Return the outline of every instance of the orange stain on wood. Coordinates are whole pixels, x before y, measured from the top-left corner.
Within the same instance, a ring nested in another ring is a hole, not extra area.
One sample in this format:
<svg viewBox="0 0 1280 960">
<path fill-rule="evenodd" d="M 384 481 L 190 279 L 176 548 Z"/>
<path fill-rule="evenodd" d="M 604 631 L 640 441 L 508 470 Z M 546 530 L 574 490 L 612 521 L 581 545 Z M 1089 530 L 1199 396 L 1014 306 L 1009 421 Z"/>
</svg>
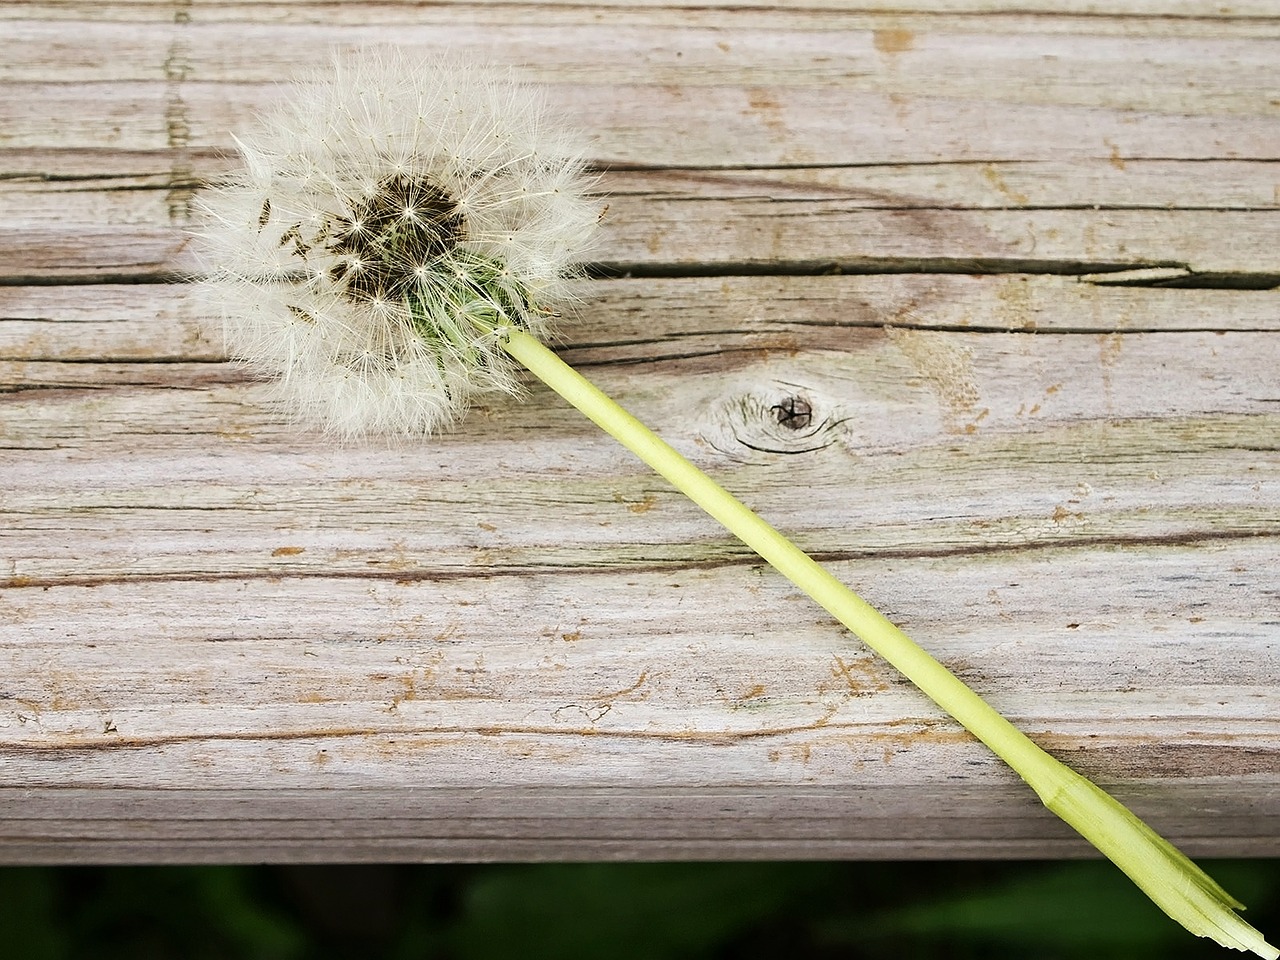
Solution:
<svg viewBox="0 0 1280 960">
<path fill-rule="evenodd" d="M 878 52 L 885 54 L 895 54 L 911 50 L 915 44 L 915 36 L 913 32 L 905 29 L 895 28 L 891 29 L 878 29 L 873 31 L 873 45 Z"/>
</svg>

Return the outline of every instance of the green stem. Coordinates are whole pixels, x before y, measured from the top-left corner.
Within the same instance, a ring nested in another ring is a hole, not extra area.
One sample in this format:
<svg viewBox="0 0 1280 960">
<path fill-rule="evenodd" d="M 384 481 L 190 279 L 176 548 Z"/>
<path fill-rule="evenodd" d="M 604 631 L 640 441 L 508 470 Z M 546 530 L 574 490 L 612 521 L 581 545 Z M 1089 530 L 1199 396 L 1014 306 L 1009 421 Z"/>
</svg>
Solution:
<svg viewBox="0 0 1280 960">
<path fill-rule="evenodd" d="M 889 662 L 1001 758 L 1033 788 L 1043 802 L 1125 871 L 1160 907 L 1194 933 L 1272 960 L 1280 954 L 1232 910 L 1241 906 L 1183 854 L 1101 789 L 1045 752 L 901 630 L 772 527 L 530 335 L 510 326 L 501 329 L 501 344 L 510 355 L 732 532 Z"/>
<path fill-rule="evenodd" d="M 535 375 L 712 516 L 876 651 L 1024 777 L 1041 796 L 1058 789 L 1072 772 L 1042 750 L 905 633 L 791 542 L 533 337 L 513 328 L 503 346 Z"/>
</svg>

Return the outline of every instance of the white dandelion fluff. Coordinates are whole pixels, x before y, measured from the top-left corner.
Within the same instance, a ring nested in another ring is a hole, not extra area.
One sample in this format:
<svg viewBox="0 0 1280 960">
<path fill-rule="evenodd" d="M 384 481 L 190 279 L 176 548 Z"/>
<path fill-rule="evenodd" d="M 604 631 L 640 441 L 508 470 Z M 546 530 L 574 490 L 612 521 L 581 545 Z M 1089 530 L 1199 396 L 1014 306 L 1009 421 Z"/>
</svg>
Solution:
<svg viewBox="0 0 1280 960">
<path fill-rule="evenodd" d="M 452 61 L 420 64 L 392 51 L 336 62 L 328 73 L 302 79 L 289 97 L 237 140 L 244 165 L 201 196 L 202 238 L 211 273 L 205 293 L 224 317 L 226 346 L 234 358 L 273 378 L 281 398 L 303 417 L 345 436 L 375 433 L 426 434 L 459 418 L 475 394 L 513 390 L 510 359 L 496 344 L 498 330 L 510 324 L 539 335 L 568 295 L 568 284 L 595 228 L 599 211 L 587 195 L 580 142 L 549 125 L 542 97 L 502 73 Z"/>
<path fill-rule="evenodd" d="M 270 376 L 295 410 L 344 435 L 383 432 L 426 434 L 457 419 L 477 393 L 513 390 L 512 361 L 518 361 L 735 534 L 918 686 L 1012 767 L 1050 808 L 1116 863 L 1166 912 L 1196 934 L 1275 960 L 1280 953 L 1234 912 L 1240 905 L 1193 863 L 1113 798 L 1042 750 L 902 631 L 546 348 L 538 338 L 554 314 L 598 218 L 586 192 L 580 146 L 547 124 L 541 99 L 503 76 L 456 63 L 420 64 L 391 54 L 336 62 L 329 75 L 310 79 L 239 142 L 245 166 L 203 195 L 203 232 L 211 275 L 202 289 L 225 317 L 228 344 L 235 356 Z"/>
</svg>

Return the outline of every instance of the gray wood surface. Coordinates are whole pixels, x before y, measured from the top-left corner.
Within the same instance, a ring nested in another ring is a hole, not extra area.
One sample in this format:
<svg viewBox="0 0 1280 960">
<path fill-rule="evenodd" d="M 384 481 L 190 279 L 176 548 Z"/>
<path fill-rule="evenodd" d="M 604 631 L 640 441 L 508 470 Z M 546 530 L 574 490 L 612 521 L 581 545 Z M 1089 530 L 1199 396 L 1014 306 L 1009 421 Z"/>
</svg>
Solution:
<svg viewBox="0 0 1280 960">
<path fill-rule="evenodd" d="M 982 747 L 733 539 L 542 387 L 478 408 L 457 432 L 428 442 L 332 443 L 277 416 L 259 385 L 224 360 L 216 321 L 191 293 L 190 199 L 232 161 L 230 133 L 281 92 L 279 82 L 332 47 L 382 41 L 520 65 L 593 140 L 606 215 L 582 305 L 557 344 L 562 355 L 873 602 L 1049 750 L 1105 785 L 1193 855 L 1280 855 L 1280 20 L 1269 0 L 1230 4 L 1155 0 L 769 5 L 173 3 L 6 3 L 0 13 L 0 863 L 308 860 L 1077 856 L 1090 851 Z"/>
</svg>

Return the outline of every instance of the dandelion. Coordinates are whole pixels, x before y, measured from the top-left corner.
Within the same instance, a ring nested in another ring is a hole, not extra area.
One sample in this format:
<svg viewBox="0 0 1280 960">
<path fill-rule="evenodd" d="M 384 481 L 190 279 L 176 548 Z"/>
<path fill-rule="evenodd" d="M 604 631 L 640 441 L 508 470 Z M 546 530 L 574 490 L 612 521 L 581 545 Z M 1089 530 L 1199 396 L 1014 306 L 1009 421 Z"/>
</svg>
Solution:
<svg viewBox="0 0 1280 960">
<path fill-rule="evenodd" d="M 547 124 L 541 99 L 503 75 L 455 63 L 418 64 L 396 54 L 337 61 L 329 75 L 312 78 L 239 143 L 245 165 L 205 194 L 202 201 L 205 249 L 211 274 L 203 289 L 225 317 L 227 342 L 234 356 L 269 376 L 295 412 L 345 436 L 372 433 L 426 434 L 459 420 L 473 396 L 514 389 L 515 363 L 524 366 L 733 532 L 912 681 L 1013 768 L 1050 808 L 1117 864 L 1153 901 L 1193 933 L 1274 960 L 1280 953 L 1234 912 L 1242 906 L 1173 846 L 1101 789 L 1047 754 L 893 624 L 546 348 L 539 339 L 563 302 L 598 219 L 584 178 L 581 145 Z"/>
<path fill-rule="evenodd" d="M 258 129 L 237 140 L 245 165 L 216 186 L 201 203 L 206 254 L 214 273 L 205 290 L 224 316 L 226 342 L 237 359 L 275 378 L 278 397 L 296 413 L 344 436 L 378 433 L 427 434 L 460 418 L 474 395 L 515 390 L 511 360 L 499 343 L 507 326 L 542 335 L 556 305 L 566 301 L 569 283 L 599 216 L 588 196 L 580 142 L 547 127 L 542 99 L 502 74 L 452 62 L 424 67 L 391 53 L 336 63 L 335 73 L 297 85 L 297 96 L 260 119 Z"/>
</svg>

